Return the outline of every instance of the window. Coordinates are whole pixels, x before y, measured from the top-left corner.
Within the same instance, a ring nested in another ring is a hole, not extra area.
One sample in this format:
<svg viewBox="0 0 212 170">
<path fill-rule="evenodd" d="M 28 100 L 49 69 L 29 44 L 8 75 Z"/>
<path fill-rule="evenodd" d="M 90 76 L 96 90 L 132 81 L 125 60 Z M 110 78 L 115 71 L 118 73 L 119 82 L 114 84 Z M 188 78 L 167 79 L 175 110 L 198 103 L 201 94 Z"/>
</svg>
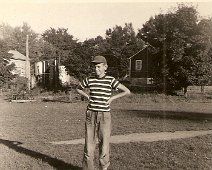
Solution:
<svg viewBox="0 0 212 170">
<path fill-rule="evenodd" d="M 136 60 L 136 61 L 135 65 L 136 63 L 135 67 L 136 71 L 141 71 L 142 69 L 142 60 Z"/>
</svg>

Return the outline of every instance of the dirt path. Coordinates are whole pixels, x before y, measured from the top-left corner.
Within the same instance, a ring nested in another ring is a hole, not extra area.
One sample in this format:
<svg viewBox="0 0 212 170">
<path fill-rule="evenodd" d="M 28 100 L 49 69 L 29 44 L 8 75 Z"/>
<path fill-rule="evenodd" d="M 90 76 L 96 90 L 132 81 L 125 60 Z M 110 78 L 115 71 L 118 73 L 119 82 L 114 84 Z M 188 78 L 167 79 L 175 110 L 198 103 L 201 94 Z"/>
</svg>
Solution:
<svg viewBox="0 0 212 170">
<path fill-rule="evenodd" d="M 138 142 L 142 142 L 140 141 L 147 142 L 151 142 L 165 140 L 181 139 L 185 138 L 189 138 L 199 136 L 212 134 L 212 130 L 207 130 L 209 131 L 182 131 L 168 132 L 150 133 L 136 133 L 125 135 L 123 135 L 111 136 L 111 143 L 121 143 Z M 84 139 L 82 138 L 83 139 L 78 139 L 66 141 L 62 141 L 50 142 L 51 144 L 58 145 L 62 145 L 73 144 L 71 145 L 78 144 L 84 144 Z"/>
</svg>

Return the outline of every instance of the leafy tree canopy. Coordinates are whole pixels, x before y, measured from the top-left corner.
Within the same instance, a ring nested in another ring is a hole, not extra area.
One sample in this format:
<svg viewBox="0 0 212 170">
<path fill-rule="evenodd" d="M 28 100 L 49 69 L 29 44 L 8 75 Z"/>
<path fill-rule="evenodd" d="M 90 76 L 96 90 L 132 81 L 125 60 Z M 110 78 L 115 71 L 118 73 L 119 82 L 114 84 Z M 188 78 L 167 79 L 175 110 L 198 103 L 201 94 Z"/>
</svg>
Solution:
<svg viewBox="0 0 212 170">
<path fill-rule="evenodd" d="M 157 83 L 162 85 L 166 88 L 173 89 L 184 87 L 185 89 L 189 85 L 207 84 L 209 79 L 209 75 L 211 62 L 211 55 L 209 54 L 211 50 L 210 38 L 209 34 L 211 34 L 211 20 L 199 20 L 197 10 L 192 6 L 188 6 L 180 3 L 176 12 L 170 12 L 166 14 L 160 14 L 150 18 L 143 26 L 139 31 L 138 36 L 139 38 L 149 42 L 152 45 L 158 49 L 157 55 L 155 57 L 155 68 L 154 77 Z"/>
<path fill-rule="evenodd" d="M 136 35 L 132 25 L 132 23 L 126 23 L 124 27 L 118 26 L 117 25 L 112 29 L 110 29 L 106 30 L 106 44 L 107 42 L 106 49 L 105 49 L 107 54 L 115 58 L 117 64 L 114 68 L 115 69 L 113 73 L 116 77 L 121 78 L 127 75 L 129 71 L 128 72 L 129 61 L 129 57 L 131 56 L 141 49 L 143 47 L 144 43 L 136 38 Z"/>
<path fill-rule="evenodd" d="M 0 81 L 3 85 L 4 84 L 12 79 L 13 79 L 14 75 L 11 74 L 11 70 L 14 69 L 14 64 L 9 65 L 8 60 L 9 60 L 11 56 L 8 52 L 10 51 L 8 50 L 16 50 L 24 55 L 26 55 L 26 42 L 27 36 L 28 34 L 29 52 L 29 59 L 30 57 L 32 63 L 37 60 L 39 59 L 36 59 L 38 55 L 37 54 L 40 50 L 40 46 L 38 43 L 38 38 L 39 40 L 38 34 L 35 33 L 27 23 L 23 23 L 23 25 L 21 26 L 14 27 L 14 28 L 7 24 L 3 23 L 0 26 L 0 36 L 1 34 L 0 46 L 1 50 L 0 54 L 0 58 L 1 76 Z"/>
</svg>

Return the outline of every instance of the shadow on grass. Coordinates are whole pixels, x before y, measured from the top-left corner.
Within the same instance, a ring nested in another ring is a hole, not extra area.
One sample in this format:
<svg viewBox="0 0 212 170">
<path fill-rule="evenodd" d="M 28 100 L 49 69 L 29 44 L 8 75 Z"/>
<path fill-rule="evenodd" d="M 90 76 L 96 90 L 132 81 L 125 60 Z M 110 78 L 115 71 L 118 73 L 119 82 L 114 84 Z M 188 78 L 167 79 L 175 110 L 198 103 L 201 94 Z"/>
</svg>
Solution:
<svg viewBox="0 0 212 170">
<path fill-rule="evenodd" d="M 16 141 L 12 141 L 1 139 L 0 140 L 0 144 L 2 144 L 6 146 L 11 149 L 15 150 L 17 152 L 22 153 L 31 157 L 32 157 L 36 159 L 40 159 L 44 162 L 46 162 L 50 165 L 59 170 L 82 170 L 82 168 L 77 166 L 74 166 L 63 161 L 55 158 L 53 158 L 47 155 L 41 154 L 43 153 L 35 152 L 35 151 L 24 148 L 21 146 L 19 146 L 23 143 Z"/>
<path fill-rule="evenodd" d="M 44 99 L 41 101 L 46 102 L 54 102 L 67 103 L 73 103 L 70 101 L 66 100 L 52 99 Z"/>
<path fill-rule="evenodd" d="M 122 110 L 120 111 L 124 113 L 122 114 L 128 114 L 132 116 L 143 117 L 152 118 L 167 119 L 184 120 L 201 121 L 212 121 L 212 115 L 211 113 L 207 113 L 189 112 L 183 112 L 171 111 L 153 110 Z"/>
</svg>

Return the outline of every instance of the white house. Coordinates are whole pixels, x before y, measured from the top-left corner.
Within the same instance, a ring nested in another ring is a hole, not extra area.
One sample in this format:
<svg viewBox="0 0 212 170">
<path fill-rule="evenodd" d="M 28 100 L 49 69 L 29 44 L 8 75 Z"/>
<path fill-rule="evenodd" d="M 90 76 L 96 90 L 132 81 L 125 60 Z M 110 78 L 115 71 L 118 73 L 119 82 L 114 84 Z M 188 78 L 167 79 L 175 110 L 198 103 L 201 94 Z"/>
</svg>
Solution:
<svg viewBox="0 0 212 170">
<path fill-rule="evenodd" d="M 30 61 L 26 59 L 26 56 L 25 56 L 19 52 L 15 50 L 10 50 L 8 53 L 12 54 L 12 56 L 10 60 L 9 61 L 10 64 L 13 63 L 15 64 L 15 69 L 11 72 L 14 74 L 18 74 L 20 76 L 25 77 L 27 78 L 30 73 Z"/>
<path fill-rule="evenodd" d="M 13 63 L 15 64 L 15 69 L 11 72 L 14 74 L 16 74 L 20 76 L 25 77 L 28 79 L 28 88 L 30 88 L 31 80 L 30 63 L 30 59 L 26 57 L 26 56 L 15 50 L 11 50 L 7 53 L 12 54 L 12 56 L 9 61 L 10 64 Z"/>
</svg>

